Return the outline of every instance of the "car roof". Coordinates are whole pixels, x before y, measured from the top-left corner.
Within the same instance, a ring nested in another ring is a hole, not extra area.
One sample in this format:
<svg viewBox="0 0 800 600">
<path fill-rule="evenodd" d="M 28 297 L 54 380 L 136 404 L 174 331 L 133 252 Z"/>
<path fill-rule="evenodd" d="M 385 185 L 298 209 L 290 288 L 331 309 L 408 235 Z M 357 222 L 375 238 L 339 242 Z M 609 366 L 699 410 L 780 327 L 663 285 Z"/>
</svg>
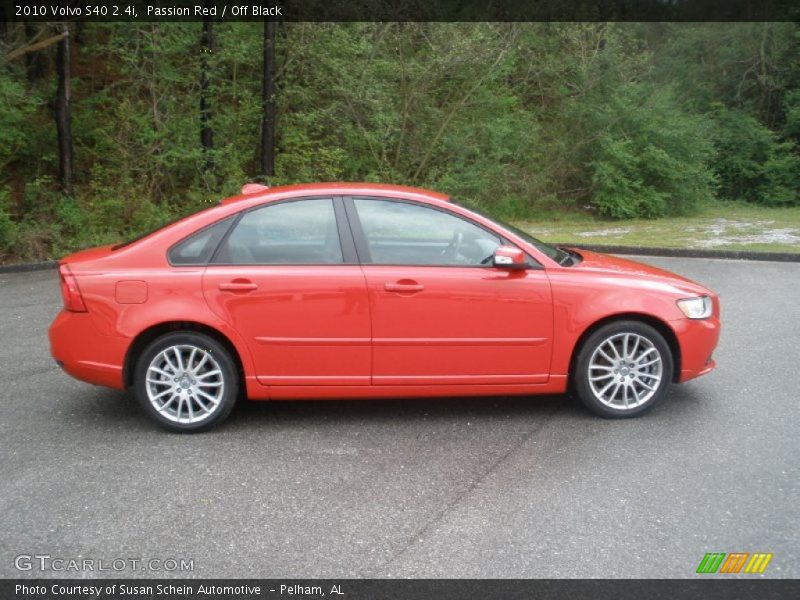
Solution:
<svg viewBox="0 0 800 600">
<path fill-rule="evenodd" d="M 444 194 L 421 188 L 389 184 L 369 183 L 328 182 L 324 183 L 297 184 L 268 188 L 250 184 L 244 185 L 242 194 L 223 199 L 220 204 L 228 204 L 245 200 L 267 200 L 312 195 L 332 195 L 389 196 L 398 196 L 411 199 L 431 199 L 441 201 L 448 201 L 449 197 Z"/>
</svg>

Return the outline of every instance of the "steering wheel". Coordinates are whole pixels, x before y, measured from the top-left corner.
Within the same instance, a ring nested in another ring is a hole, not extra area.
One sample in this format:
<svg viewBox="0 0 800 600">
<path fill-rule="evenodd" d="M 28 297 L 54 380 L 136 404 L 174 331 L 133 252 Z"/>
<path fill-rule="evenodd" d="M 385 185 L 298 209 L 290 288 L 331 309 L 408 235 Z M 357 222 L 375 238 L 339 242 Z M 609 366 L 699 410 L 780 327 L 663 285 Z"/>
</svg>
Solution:
<svg viewBox="0 0 800 600">
<path fill-rule="evenodd" d="M 464 236 L 462 231 L 454 231 L 453 235 L 447 247 L 441 253 L 442 256 L 449 256 L 453 261 L 457 261 L 459 253 L 463 245 Z"/>
</svg>

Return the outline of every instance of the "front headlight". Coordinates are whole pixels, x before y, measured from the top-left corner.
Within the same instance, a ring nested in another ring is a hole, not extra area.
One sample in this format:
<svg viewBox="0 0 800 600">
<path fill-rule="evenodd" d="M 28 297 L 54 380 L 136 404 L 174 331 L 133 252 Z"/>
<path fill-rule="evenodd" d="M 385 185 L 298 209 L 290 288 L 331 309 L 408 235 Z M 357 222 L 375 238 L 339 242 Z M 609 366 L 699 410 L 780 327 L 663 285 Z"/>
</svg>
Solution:
<svg viewBox="0 0 800 600">
<path fill-rule="evenodd" d="M 677 301 L 677 305 L 686 316 L 691 319 L 704 319 L 712 316 L 713 306 L 710 296 L 700 296 L 696 297 L 683 299 Z"/>
</svg>

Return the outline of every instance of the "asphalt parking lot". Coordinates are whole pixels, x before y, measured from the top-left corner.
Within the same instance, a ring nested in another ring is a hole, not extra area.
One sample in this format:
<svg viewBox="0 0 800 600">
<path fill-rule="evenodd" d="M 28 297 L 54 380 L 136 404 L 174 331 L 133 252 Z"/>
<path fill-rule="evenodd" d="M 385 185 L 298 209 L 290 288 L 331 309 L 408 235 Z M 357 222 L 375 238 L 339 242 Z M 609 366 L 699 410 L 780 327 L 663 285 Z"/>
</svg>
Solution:
<svg viewBox="0 0 800 600">
<path fill-rule="evenodd" d="M 197 577 L 691 577 L 706 552 L 773 552 L 765 577 L 800 577 L 800 482 L 798 478 L 800 395 L 800 264 L 650 257 L 640 260 L 682 273 L 720 292 L 724 328 L 715 373 L 672 389 L 664 404 L 640 419 L 609 422 L 589 415 L 575 401 L 562 397 L 389 401 L 242 403 L 223 427 L 201 435 L 173 435 L 156 428 L 137 407 L 132 395 L 79 383 L 61 372 L 49 356 L 46 328 L 61 305 L 55 271 L 0 275 L 0 577 L 79 575 L 38 571 L 18 572 L 13 561 L 19 554 L 48 554 L 56 558 L 193 558 L 194 571 L 170 574 Z M 166 573 L 124 571 L 113 576 L 162 576 Z"/>
</svg>

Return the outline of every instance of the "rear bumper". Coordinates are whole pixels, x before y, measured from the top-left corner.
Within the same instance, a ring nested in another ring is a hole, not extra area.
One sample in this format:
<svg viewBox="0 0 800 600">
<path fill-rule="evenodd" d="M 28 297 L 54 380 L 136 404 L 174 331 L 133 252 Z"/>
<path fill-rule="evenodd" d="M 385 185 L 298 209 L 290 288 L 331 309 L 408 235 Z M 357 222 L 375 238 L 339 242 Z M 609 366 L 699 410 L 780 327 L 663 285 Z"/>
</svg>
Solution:
<svg viewBox="0 0 800 600">
<path fill-rule="evenodd" d="M 88 313 L 78 313 L 62 310 L 49 328 L 49 335 L 51 354 L 64 371 L 77 379 L 98 385 L 119 389 L 123 389 L 123 365 L 130 340 L 126 338 L 102 335 L 97 332 Z"/>
<path fill-rule="evenodd" d="M 715 315 L 708 319 L 695 320 L 689 319 L 680 319 L 671 323 L 676 334 L 680 348 L 681 368 L 678 378 L 678 382 L 684 382 L 706 374 L 713 370 L 716 365 L 712 355 L 718 344 L 721 328 L 721 323 Z"/>
</svg>

